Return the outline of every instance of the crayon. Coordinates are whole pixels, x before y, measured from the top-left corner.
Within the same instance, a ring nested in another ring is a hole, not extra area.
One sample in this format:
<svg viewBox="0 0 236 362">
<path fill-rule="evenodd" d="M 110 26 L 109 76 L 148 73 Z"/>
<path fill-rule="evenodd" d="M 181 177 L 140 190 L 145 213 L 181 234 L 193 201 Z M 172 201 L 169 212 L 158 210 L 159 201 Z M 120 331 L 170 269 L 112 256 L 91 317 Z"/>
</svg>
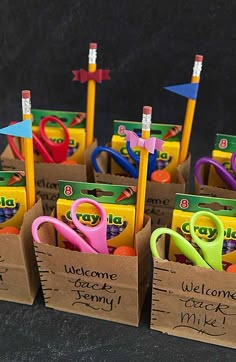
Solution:
<svg viewBox="0 0 236 362">
<path fill-rule="evenodd" d="M 82 123 L 85 120 L 86 114 L 87 113 L 79 112 L 74 118 L 69 125 L 69 127 L 73 127 L 77 125 Z"/>
<path fill-rule="evenodd" d="M 166 134 L 164 135 L 163 140 L 166 140 L 175 136 L 179 133 L 181 132 L 182 128 L 182 126 L 178 125 L 175 126 L 170 128 Z"/>
<path fill-rule="evenodd" d="M 15 173 L 9 180 L 7 184 L 9 186 L 18 182 L 22 180 L 25 176 L 25 172 L 23 171 L 19 171 Z"/>
<path fill-rule="evenodd" d="M 121 194 L 117 197 L 116 202 L 119 202 L 125 199 L 127 199 L 131 197 L 132 197 L 133 194 L 136 193 L 137 187 L 135 186 L 131 186 L 127 188 L 121 192 Z"/>
</svg>

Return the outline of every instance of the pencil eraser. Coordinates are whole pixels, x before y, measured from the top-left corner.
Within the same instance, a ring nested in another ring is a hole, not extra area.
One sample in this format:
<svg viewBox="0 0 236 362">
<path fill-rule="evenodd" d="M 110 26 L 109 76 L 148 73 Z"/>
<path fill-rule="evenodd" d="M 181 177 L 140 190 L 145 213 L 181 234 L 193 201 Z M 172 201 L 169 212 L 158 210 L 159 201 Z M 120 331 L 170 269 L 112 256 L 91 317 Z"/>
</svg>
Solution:
<svg viewBox="0 0 236 362">
<path fill-rule="evenodd" d="M 152 114 L 152 107 L 150 106 L 144 106 L 143 109 L 143 114 Z"/>
<path fill-rule="evenodd" d="M 89 46 L 90 49 L 95 49 L 96 51 L 97 47 L 97 43 L 90 43 Z"/>
<path fill-rule="evenodd" d="M 196 55 L 195 57 L 195 61 L 200 62 L 204 61 L 203 60 L 203 56 L 201 55 Z"/>
<path fill-rule="evenodd" d="M 31 97 L 31 95 L 30 90 L 23 90 L 22 93 L 22 98 L 27 99 Z"/>
</svg>

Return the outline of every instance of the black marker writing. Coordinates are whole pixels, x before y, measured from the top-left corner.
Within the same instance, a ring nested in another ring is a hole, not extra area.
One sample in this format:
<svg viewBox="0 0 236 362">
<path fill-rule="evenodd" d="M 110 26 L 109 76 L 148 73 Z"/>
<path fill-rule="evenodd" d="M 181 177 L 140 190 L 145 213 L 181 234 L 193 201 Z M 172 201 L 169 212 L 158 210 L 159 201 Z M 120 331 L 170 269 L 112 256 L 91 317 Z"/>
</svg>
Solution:
<svg viewBox="0 0 236 362">
<path fill-rule="evenodd" d="M 73 306 L 77 304 L 82 304 L 92 309 L 105 311 L 106 312 L 111 312 L 115 306 L 115 304 L 119 304 L 121 299 L 120 295 L 118 298 L 118 301 L 116 302 L 115 298 L 110 298 L 106 296 L 102 296 L 96 295 L 91 294 L 86 291 L 82 290 L 76 290 L 77 296 L 72 304 Z"/>
<path fill-rule="evenodd" d="M 230 313 L 225 313 L 227 312 L 225 311 L 230 309 L 230 306 L 226 304 L 222 304 L 221 302 L 217 303 L 212 303 L 200 301 L 195 299 L 191 297 L 191 298 L 182 299 L 178 299 L 182 302 L 183 302 L 185 307 L 187 308 L 202 309 L 206 311 L 212 311 L 216 313 L 219 312 L 220 314 L 227 315 L 234 315 L 236 314 Z"/>
<path fill-rule="evenodd" d="M 98 291 L 103 290 L 109 293 L 116 293 L 116 291 L 115 289 L 114 291 L 112 286 L 107 284 L 108 283 L 97 284 L 99 283 L 93 283 L 81 280 L 82 279 L 70 280 L 68 279 L 69 282 L 72 283 L 75 288 L 91 289 L 94 290 Z"/>
<path fill-rule="evenodd" d="M 204 283 L 199 285 L 197 284 L 192 283 L 194 282 L 187 283 L 183 281 L 182 284 L 182 291 L 185 292 L 193 292 L 197 294 L 206 295 L 216 297 L 220 297 L 226 299 L 231 299 L 236 300 L 236 292 L 235 292 L 228 290 L 219 290 L 206 287 Z"/>
</svg>

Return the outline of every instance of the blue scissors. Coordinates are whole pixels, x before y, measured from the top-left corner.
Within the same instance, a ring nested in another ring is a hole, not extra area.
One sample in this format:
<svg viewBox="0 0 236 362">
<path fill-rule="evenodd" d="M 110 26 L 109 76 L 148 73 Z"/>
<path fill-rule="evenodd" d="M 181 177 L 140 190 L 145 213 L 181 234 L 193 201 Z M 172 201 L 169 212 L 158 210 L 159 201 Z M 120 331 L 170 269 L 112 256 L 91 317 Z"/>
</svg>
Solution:
<svg viewBox="0 0 236 362">
<path fill-rule="evenodd" d="M 109 154 L 112 159 L 126 172 L 127 172 L 130 177 L 134 178 L 138 178 L 138 167 L 140 160 L 140 156 L 136 154 L 135 153 L 131 148 L 130 145 L 130 141 L 126 142 L 126 147 L 129 155 L 136 165 L 136 166 L 132 164 L 124 157 L 117 151 L 116 151 L 110 147 L 106 146 L 99 146 L 95 148 L 92 154 L 91 159 L 94 168 L 96 172 L 100 173 L 102 172 L 97 162 L 97 157 L 101 152 L 105 152 Z M 151 175 L 157 168 L 156 162 L 157 156 L 157 150 L 155 150 L 153 154 L 149 154 L 148 163 L 148 171 L 147 176 L 150 181 Z"/>
</svg>

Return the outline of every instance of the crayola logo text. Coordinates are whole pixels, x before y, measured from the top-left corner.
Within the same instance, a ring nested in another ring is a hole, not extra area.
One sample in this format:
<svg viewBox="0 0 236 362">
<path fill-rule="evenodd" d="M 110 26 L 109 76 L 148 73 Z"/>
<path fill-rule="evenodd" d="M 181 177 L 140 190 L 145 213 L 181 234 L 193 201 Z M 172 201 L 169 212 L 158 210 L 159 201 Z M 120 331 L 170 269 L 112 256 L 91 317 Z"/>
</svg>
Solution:
<svg viewBox="0 0 236 362">
<path fill-rule="evenodd" d="M 212 239 L 216 237 L 217 235 L 217 229 L 212 227 L 203 226 L 199 226 L 195 225 L 194 228 L 195 231 L 198 236 L 200 237 L 202 236 L 208 239 Z M 229 227 L 224 230 L 224 235 L 225 239 L 232 239 L 236 240 L 236 230 L 235 230 L 230 227 Z M 182 232 L 186 234 L 190 234 L 189 226 L 189 222 L 186 222 L 182 224 L 181 228 Z"/>
<path fill-rule="evenodd" d="M 11 198 L 6 198 L 3 196 L 1 196 L 0 199 L 0 208 L 2 208 L 7 207 L 12 208 L 16 207 L 15 199 Z"/>
<path fill-rule="evenodd" d="M 50 140 L 54 142 L 54 143 L 58 143 L 59 144 L 63 142 L 65 140 L 61 138 L 50 137 Z M 70 147 L 75 147 L 76 145 L 76 140 L 74 139 L 70 139 L 69 144 Z"/>
<path fill-rule="evenodd" d="M 158 160 L 162 160 L 166 161 L 170 159 L 169 153 L 167 152 L 162 152 L 158 151 L 157 154 L 157 158 Z M 124 156 L 129 156 L 128 152 L 126 147 L 125 146 L 120 148 L 120 153 Z M 132 150 L 136 155 L 140 155 L 140 150 L 136 148 L 133 148 Z"/>
<path fill-rule="evenodd" d="M 99 222 L 100 218 L 100 215 L 98 214 L 88 214 L 76 213 L 77 219 L 81 222 L 86 222 L 86 224 L 95 225 Z M 118 225 L 122 225 L 123 223 L 123 217 L 119 216 L 114 216 L 114 215 L 110 213 L 111 214 L 107 214 L 107 223 L 109 224 Z M 65 215 L 68 220 L 70 221 L 72 220 L 70 210 L 68 210 Z"/>
</svg>

